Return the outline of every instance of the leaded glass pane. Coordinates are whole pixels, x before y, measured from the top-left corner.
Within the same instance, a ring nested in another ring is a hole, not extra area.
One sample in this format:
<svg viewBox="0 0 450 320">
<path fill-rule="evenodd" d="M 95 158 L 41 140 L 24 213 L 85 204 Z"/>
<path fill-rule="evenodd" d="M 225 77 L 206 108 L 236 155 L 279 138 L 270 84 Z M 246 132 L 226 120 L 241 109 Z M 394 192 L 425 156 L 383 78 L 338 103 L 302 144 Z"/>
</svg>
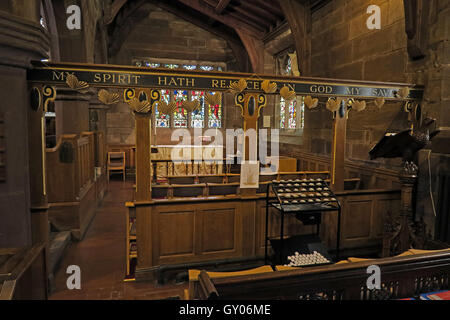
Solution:
<svg viewBox="0 0 450 320">
<path fill-rule="evenodd" d="M 203 91 L 192 91 L 191 94 L 191 101 L 197 100 L 200 101 L 200 108 L 192 113 L 191 116 L 191 127 L 194 128 L 204 128 L 205 112 L 205 100 L 204 102 L 205 92 Z"/>
<path fill-rule="evenodd" d="M 155 115 L 156 127 L 159 128 L 170 128 L 170 115 L 163 114 L 158 111 L 158 109 L 157 104 L 155 110 Z M 161 90 L 161 100 L 165 102 L 165 103 L 169 103 L 170 101 L 170 91 L 168 90 Z"/>
<path fill-rule="evenodd" d="M 214 106 L 210 106 L 209 109 L 209 113 L 208 124 L 209 128 L 221 128 L 222 126 L 222 103 L 219 104 Z M 211 96 L 215 94 L 215 92 L 210 92 Z"/>
<path fill-rule="evenodd" d="M 188 93 L 187 91 L 175 90 L 174 93 L 175 99 L 178 107 L 174 113 L 174 127 L 177 128 L 187 128 L 188 126 L 188 117 L 187 110 L 185 110 L 182 106 L 183 102 L 188 100 Z"/>
</svg>

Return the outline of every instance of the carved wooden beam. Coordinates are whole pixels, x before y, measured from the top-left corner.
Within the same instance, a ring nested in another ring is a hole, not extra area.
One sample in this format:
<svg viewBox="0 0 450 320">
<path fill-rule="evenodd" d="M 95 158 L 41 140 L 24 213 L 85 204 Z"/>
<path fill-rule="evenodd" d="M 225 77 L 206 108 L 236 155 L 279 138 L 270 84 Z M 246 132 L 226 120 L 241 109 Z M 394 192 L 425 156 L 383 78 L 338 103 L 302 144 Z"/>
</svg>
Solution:
<svg viewBox="0 0 450 320">
<path fill-rule="evenodd" d="M 431 2 L 430 0 L 404 0 L 405 18 L 405 30 L 408 38 L 407 49 L 409 55 L 411 59 L 420 59 L 425 57 L 426 55 L 428 44 L 428 24 Z"/>
<path fill-rule="evenodd" d="M 236 31 L 240 37 L 248 53 L 251 62 L 252 68 L 254 73 L 264 73 L 264 45 L 262 40 L 258 39 L 247 33 L 245 29 L 235 28 Z"/>
<path fill-rule="evenodd" d="M 215 12 L 220 15 L 221 14 L 223 13 L 231 1 L 232 0 L 220 0 L 215 9 Z"/>
<path fill-rule="evenodd" d="M 245 49 L 239 37 L 235 31 L 231 28 L 223 24 L 219 23 L 213 19 L 203 15 L 196 12 L 191 12 L 192 9 L 180 7 L 180 5 L 176 3 L 178 1 L 169 0 L 163 1 L 149 0 L 149 2 L 154 4 L 164 10 L 175 15 L 180 18 L 189 22 L 223 39 L 229 43 L 240 47 L 245 50 Z M 216 22 L 214 26 L 212 22 Z"/>
<path fill-rule="evenodd" d="M 257 38 L 262 39 L 265 33 L 264 27 L 256 26 L 253 24 L 247 23 L 233 16 L 227 15 L 218 15 L 215 11 L 215 9 L 201 3 L 200 0 L 179 0 L 178 2 L 182 3 L 198 11 L 203 14 L 208 16 L 230 27 L 235 28 L 240 28 L 246 30 L 253 36 Z"/>
<path fill-rule="evenodd" d="M 279 0 L 280 5 L 284 13 L 292 32 L 297 53 L 299 70 L 301 76 L 307 76 L 310 72 L 310 63 L 309 65 L 311 48 L 311 12 L 308 4 L 304 4 L 294 0 Z"/>
<path fill-rule="evenodd" d="M 109 14 L 105 17 L 105 25 L 108 25 L 112 23 L 119 12 L 126 3 L 129 0 L 115 0 L 111 5 Z"/>
<path fill-rule="evenodd" d="M 239 5 L 240 8 L 244 9 L 248 12 L 254 12 L 254 14 L 256 14 L 272 23 L 284 19 L 284 15 L 278 15 L 274 13 L 270 10 L 268 10 L 260 6 L 251 4 L 247 1 L 242 1 Z M 238 9 L 238 6 L 234 7 Z"/>
<path fill-rule="evenodd" d="M 252 68 L 251 65 L 250 59 L 247 51 L 245 47 L 241 44 L 242 45 L 237 45 L 236 43 L 228 41 L 228 45 L 229 45 L 234 54 L 239 71 L 240 72 L 250 73 Z"/>
</svg>

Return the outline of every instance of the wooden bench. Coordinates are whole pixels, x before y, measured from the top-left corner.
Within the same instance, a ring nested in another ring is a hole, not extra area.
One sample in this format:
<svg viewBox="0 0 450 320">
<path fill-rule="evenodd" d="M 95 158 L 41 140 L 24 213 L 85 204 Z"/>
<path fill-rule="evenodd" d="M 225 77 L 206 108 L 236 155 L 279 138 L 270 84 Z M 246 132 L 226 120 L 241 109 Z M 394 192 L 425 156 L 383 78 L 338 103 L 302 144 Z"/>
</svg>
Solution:
<svg viewBox="0 0 450 320">
<path fill-rule="evenodd" d="M 236 300 L 260 299 L 269 300 L 283 299 L 296 300 L 385 300 L 415 297 L 421 294 L 450 288 L 450 249 L 434 251 L 412 250 L 395 257 L 380 259 L 365 259 L 351 258 L 333 265 L 304 268 L 296 268 L 276 267 L 280 271 L 270 272 L 230 273 L 222 276 L 212 273 L 202 272 L 202 281 L 205 285 L 199 285 L 194 273 L 189 273 L 194 277 L 190 280 L 189 299 L 213 299 Z M 381 268 L 381 290 L 368 290 L 367 285 L 368 275 L 367 268 L 375 264 Z"/>
</svg>

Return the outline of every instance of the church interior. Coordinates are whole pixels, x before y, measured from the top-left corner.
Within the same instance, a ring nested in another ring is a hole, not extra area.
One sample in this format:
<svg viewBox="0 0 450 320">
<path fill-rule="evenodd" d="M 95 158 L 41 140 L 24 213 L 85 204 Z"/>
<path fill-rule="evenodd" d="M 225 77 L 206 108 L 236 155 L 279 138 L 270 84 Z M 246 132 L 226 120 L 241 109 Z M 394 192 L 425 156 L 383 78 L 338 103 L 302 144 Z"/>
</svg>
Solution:
<svg viewBox="0 0 450 320">
<path fill-rule="evenodd" d="M 0 11 L 0 300 L 450 300 L 450 1 L 444 0 L 33 0 L 1 0 Z"/>
</svg>

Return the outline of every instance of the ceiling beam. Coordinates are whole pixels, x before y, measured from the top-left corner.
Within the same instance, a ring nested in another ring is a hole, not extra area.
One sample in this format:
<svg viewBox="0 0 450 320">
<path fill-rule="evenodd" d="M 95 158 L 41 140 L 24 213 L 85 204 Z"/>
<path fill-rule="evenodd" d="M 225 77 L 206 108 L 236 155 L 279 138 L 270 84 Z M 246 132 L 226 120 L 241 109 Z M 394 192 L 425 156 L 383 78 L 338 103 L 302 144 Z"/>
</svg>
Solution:
<svg viewBox="0 0 450 320">
<path fill-rule="evenodd" d="M 261 15 L 256 14 L 250 10 L 243 9 L 242 7 L 238 6 L 230 6 L 229 10 L 238 12 L 245 16 L 245 19 L 250 19 L 257 23 L 257 24 L 265 26 L 266 30 L 267 29 L 273 24 L 271 22 L 267 20 L 260 16 Z"/>
<path fill-rule="evenodd" d="M 240 37 L 248 53 L 252 67 L 254 73 L 258 73 L 263 74 L 264 72 L 264 45 L 262 40 L 258 39 L 247 33 L 245 29 L 236 28 L 236 31 Z"/>
<path fill-rule="evenodd" d="M 230 47 L 235 57 L 239 72 L 250 72 L 250 58 L 245 46 L 244 45 L 235 30 L 223 24 L 196 12 L 192 13 L 193 9 L 180 7 L 180 4 L 173 0 L 160 1 L 154 0 L 149 1 L 162 9 L 207 31 L 225 40 Z M 215 21 L 216 26 L 211 26 L 214 24 L 210 21 Z"/>
<path fill-rule="evenodd" d="M 215 8 L 215 12 L 220 15 L 221 14 L 223 13 L 229 4 L 230 4 L 231 0 L 219 0 L 219 1 L 216 7 Z"/>
<path fill-rule="evenodd" d="M 241 7 L 247 11 L 251 11 L 260 16 L 263 17 L 271 22 L 276 22 L 280 20 L 283 20 L 284 18 L 283 16 L 279 16 L 273 13 L 269 10 L 265 10 L 265 9 L 260 7 L 260 6 L 253 5 L 246 1 L 242 1 L 241 3 L 240 1 L 239 7 Z"/>
<path fill-rule="evenodd" d="M 218 15 L 215 11 L 215 9 L 210 7 L 211 6 L 204 5 L 198 0 L 179 0 L 178 2 L 182 3 L 198 11 L 203 14 L 215 19 L 220 22 L 230 27 L 235 28 L 241 28 L 247 31 L 254 36 L 259 39 L 263 38 L 266 32 L 265 32 L 264 28 L 259 28 L 252 24 L 247 23 L 233 16 L 228 15 L 226 16 L 222 15 Z"/>
<path fill-rule="evenodd" d="M 267 0 L 244 0 L 247 2 L 266 9 L 275 14 L 279 16 L 284 16 L 283 12 L 280 6 L 279 5 L 277 0 L 265 1 Z"/>
<path fill-rule="evenodd" d="M 105 18 L 105 25 L 108 25 L 112 23 L 118 13 L 126 3 L 129 0 L 114 0 L 114 1 L 110 7 L 110 9 L 108 14 Z"/>
<path fill-rule="evenodd" d="M 309 5 L 301 3 L 295 0 L 278 0 L 288 22 L 293 36 L 297 54 L 299 70 L 301 76 L 308 76 L 310 72 L 311 46 L 311 11 Z"/>
<path fill-rule="evenodd" d="M 149 0 L 149 2 L 168 12 L 201 28 L 225 40 L 242 46 L 242 43 L 239 37 L 233 29 L 223 24 L 214 27 L 212 22 L 211 24 L 211 19 L 202 15 L 197 13 L 197 11 L 191 12 L 194 10 L 187 7 L 182 6 L 174 0 L 167 0 L 163 1 L 153 0 Z"/>
</svg>

